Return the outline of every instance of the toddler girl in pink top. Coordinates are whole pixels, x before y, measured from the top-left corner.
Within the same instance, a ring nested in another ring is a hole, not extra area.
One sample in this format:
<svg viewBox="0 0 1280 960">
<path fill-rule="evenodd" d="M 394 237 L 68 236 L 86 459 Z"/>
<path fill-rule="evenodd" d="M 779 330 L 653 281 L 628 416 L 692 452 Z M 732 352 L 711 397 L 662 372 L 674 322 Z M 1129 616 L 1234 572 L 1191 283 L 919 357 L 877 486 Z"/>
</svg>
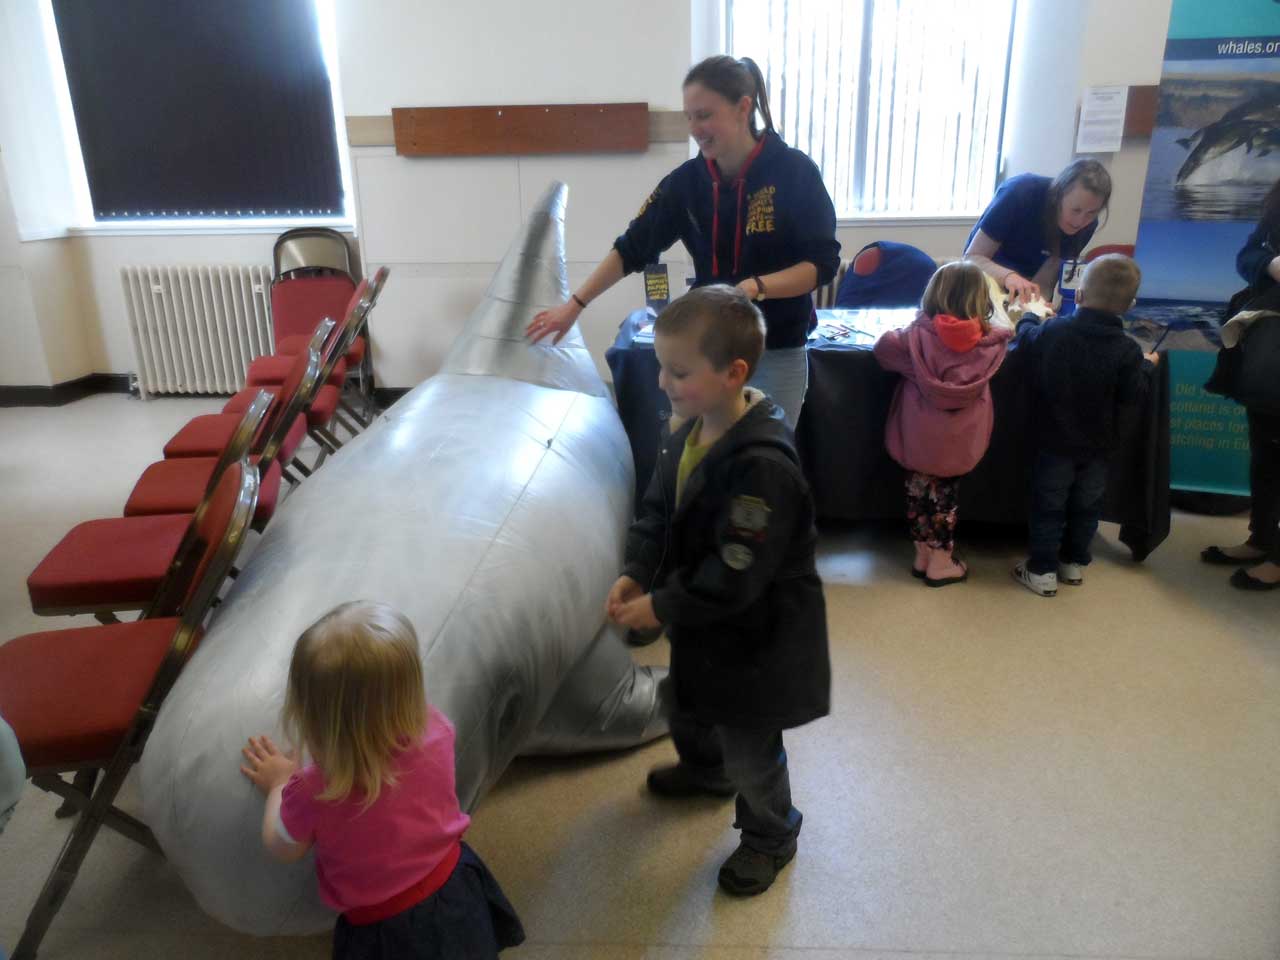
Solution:
<svg viewBox="0 0 1280 960">
<path fill-rule="evenodd" d="M 283 754 L 267 736 L 252 737 L 244 751 L 243 771 L 266 795 L 262 837 L 270 854 L 285 862 L 297 861 L 313 848 L 321 898 L 341 915 L 334 930 L 334 960 L 496 957 L 501 949 L 523 942 L 524 934 L 516 914 L 487 868 L 461 839 L 470 819 L 459 808 L 455 787 L 454 730 L 446 717 L 427 704 L 415 630 L 402 614 L 383 604 L 361 601 L 340 605 L 311 626 L 297 641 L 290 666 L 282 723 L 292 743 L 307 750 L 314 762 L 300 767 L 297 751 Z"/>
</svg>

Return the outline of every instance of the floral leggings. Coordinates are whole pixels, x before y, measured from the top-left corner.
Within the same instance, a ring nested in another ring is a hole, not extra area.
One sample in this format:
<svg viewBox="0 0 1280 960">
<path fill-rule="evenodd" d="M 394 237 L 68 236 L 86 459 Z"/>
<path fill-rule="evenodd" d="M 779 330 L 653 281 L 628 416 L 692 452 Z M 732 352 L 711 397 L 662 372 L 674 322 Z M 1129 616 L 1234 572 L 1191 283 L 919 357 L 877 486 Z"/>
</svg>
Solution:
<svg viewBox="0 0 1280 960">
<path fill-rule="evenodd" d="M 907 511 L 911 540 L 922 542 L 935 549 L 951 550 L 954 546 L 954 534 L 957 518 L 957 502 L 960 477 L 940 477 L 917 472 L 908 472 L 906 479 Z"/>
</svg>

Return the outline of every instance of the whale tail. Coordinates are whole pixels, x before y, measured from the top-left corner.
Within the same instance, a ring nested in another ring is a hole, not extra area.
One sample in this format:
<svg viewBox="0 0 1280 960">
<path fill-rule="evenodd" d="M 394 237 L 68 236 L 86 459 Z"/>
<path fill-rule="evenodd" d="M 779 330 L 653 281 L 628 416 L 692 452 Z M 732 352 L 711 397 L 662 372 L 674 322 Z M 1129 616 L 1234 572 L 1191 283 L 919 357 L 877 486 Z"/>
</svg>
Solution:
<svg viewBox="0 0 1280 960">
<path fill-rule="evenodd" d="M 568 185 L 556 180 L 548 187 L 527 218 L 494 275 L 481 303 L 472 313 L 445 360 L 441 373 L 501 377 L 602 397 L 609 395 L 576 325 L 556 346 L 547 341 L 534 345 L 524 336 L 526 326 L 539 311 L 564 303 L 569 297 L 564 241 L 564 222 Z"/>
</svg>

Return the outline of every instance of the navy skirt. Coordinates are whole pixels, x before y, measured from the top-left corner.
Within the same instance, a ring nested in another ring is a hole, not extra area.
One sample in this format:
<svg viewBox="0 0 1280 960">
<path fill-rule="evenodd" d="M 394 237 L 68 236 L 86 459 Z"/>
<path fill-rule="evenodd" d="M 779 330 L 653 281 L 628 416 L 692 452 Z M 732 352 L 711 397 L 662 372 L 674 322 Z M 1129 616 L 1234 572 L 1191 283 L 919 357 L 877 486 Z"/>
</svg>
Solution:
<svg viewBox="0 0 1280 960">
<path fill-rule="evenodd" d="M 463 842 L 459 861 L 450 877 L 438 891 L 413 907 L 379 922 L 366 925 L 353 925 L 340 916 L 334 931 L 333 960 L 474 960 L 497 957 L 500 950 L 521 944 L 525 937 L 520 920 L 492 874 L 470 847 Z"/>
</svg>

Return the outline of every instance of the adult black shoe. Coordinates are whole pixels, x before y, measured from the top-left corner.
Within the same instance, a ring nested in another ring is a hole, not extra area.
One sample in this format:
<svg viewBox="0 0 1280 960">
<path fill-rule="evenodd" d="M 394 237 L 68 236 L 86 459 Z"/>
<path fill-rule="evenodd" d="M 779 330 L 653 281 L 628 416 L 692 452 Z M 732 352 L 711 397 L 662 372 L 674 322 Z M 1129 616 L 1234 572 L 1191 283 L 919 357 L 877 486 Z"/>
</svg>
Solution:
<svg viewBox="0 0 1280 960">
<path fill-rule="evenodd" d="M 1232 556 L 1228 554 L 1218 546 L 1211 546 L 1201 551 L 1200 557 L 1203 562 L 1213 565 L 1230 566 L 1238 566 L 1243 563 L 1253 563 L 1260 562 L 1265 558 L 1265 554 L 1260 552 L 1256 557 L 1244 557 Z"/>
<path fill-rule="evenodd" d="M 688 764 L 679 763 L 657 768 L 648 773 L 647 783 L 648 789 L 655 794 L 666 797 L 685 797 L 707 795 L 723 798 L 732 797 L 737 793 L 736 788 L 720 771 L 704 772 Z"/>
<path fill-rule="evenodd" d="M 1232 586 L 1238 589 L 1249 591 L 1262 592 L 1280 589 L 1280 582 L 1269 582 L 1257 579 L 1249 575 L 1243 567 L 1233 573 L 1229 581 Z"/>
<path fill-rule="evenodd" d="M 720 869 L 718 877 L 719 886 L 728 894 L 741 897 L 757 895 L 768 889 L 781 871 L 795 856 L 795 848 L 783 855 L 773 855 L 755 850 L 741 843 L 738 848 L 726 860 Z"/>
</svg>

